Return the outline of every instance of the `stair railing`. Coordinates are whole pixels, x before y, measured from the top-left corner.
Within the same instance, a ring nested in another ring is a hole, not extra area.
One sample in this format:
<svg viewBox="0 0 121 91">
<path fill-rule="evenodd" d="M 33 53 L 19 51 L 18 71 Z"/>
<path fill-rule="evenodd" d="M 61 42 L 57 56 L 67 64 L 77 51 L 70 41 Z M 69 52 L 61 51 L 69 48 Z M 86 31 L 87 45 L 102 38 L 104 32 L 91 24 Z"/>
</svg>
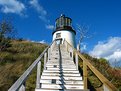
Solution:
<svg viewBox="0 0 121 91">
<path fill-rule="evenodd" d="M 77 49 L 76 49 L 69 44 L 65 39 L 64 41 L 64 45 L 66 46 L 66 50 L 70 53 L 72 52 L 72 49 L 75 54 L 75 62 L 77 70 L 78 70 L 78 57 L 80 57 L 82 59 L 83 63 L 83 73 L 84 85 L 84 89 L 88 89 L 87 84 L 87 79 L 88 75 L 87 68 L 89 68 L 102 83 L 103 85 L 103 91 L 118 91 L 116 87 L 106 78 L 90 63 L 89 60 L 84 57 L 79 51 L 78 49 L 77 51 L 78 47 L 77 45 Z"/>
<path fill-rule="evenodd" d="M 41 61 L 43 60 L 41 60 L 44 55 L 44 69 L 47 69 L 45 68 L 46 66 L 47 57 L 49 60 L 50 55 L 50 51 L 52 50 L 56 43 L 54 40 L 51 45 L 46 48 L 41 54 L 29 67 L 19 78 L 9 89 L 8 91 L 25 91 L 26 89 L 26 81 L 32 71 L 36 66 L 37 68 L 37 73 L 36 84 L 36 88 L 40 88 L 40 83 L 41 69 Z"/>
</svg>

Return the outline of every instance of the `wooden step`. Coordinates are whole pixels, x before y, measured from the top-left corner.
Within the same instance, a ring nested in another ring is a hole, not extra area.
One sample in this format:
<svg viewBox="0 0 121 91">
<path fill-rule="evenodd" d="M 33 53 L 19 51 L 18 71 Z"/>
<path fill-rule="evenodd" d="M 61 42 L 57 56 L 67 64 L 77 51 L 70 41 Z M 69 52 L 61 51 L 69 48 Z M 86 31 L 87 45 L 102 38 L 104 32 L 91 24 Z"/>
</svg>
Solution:
<svg viewBox="0 0 121 91">
<path fill-rule="evenodd" d="M 79 73 L 79 71 L 76 70 L 76 71 L 67 71 L 67 70 L 66 71 L 64 70 L 63 73 Z M 54 73 L 54 72 L 60 73 L 60 71 L 56 70 L 55 71 L 54 70 L 44 70 L 43 72 L 53 72 Z M 62 72 L 62 71 L 61 72 Z"/>
<path fill-rule="evenodd" d="M 59 65 L 46 65 L 47 68 L 55 68 L 55 67 L 59 68 Z M 63 66 L 62 64 L 62 68 L 71 68 L 76 69 L 76 66 L 70 66 L 72 65 L 68 66 Z"/>
<path fill-rule="evenodd" d="M 70 62 L 66 63 L 61 62 L 63 63 L 60 64 L 60 62 L 47 62 L 47 64 L 45 65 L 74 65 L 74 63 L 68 63 Z"/>
<path fill-rule="evenodd" d="M 84 84 L 83 81 L 79 80 L 72 80 L 74 81 L 70 80 L 72 81 L 68 80 L 64 80 L 64 81 L 64 83 L 63 82 L 63 81 L 59 80 L 56 80 L 55 83 L 56 84 L 71 84 L 69 85 L 73 84 L 71 85 L 76 84 L 84 85 L 82 84 Z M 40 83 L 45 83 L 50 84 L 54 83 L 52 81 L 52 79 L 42 79 L 41 78 Z"/>
<path fill-rule="evenodd" d="M 60 79 L 67 80 L 82 80 L 82 77 L 76 76 L 43 76 L 42 74 L 41 79 L 55 79 L 62 80 Z"/>
<path fill-rule="evenodd" d="M 64 89 L 74 89 L 72 90 L 77 89 L 84 89 L 84 86 L 82 85 L 69 85 L 63 84 L 65 85 L 53 84 L 41 84 L 41 88 L 56 89 L 54 90 L 61 89 L 59 90 Z"/>
<path fill-rule="evenodd" d="M 61 70 L 65 70 L 70 71 L 68 70 L 75 71 L 77 70 L 75 69 L 69 68 L 71 69 L 67 68 L 61 68 Z M 46 68 L 46 70 L 55 70 L 53 71 L 57 70 L 60 70 L 60 68 Z"/>
<path fill-rule="evenodd" d="M 61 74 L 57 73 L 51 73 L 43 72 L 42 75 L 46 75 L 55 76 L 62 76 L 60 75 L 67 76 L 81 76 L 80 73 L 74 73 L 76 74 L 70 73 L 65 73 Z"/>
<path fill-rule="evenodd" d="M 74 62 L 73 64 L 68 63 L 64 64 L 62 63 L 61 65 L 64 66 L 75 66 Z M 58 64 L 56 63 L 47 64 L 49 63 L 45 64 L 48 66 L 55 65 L 60 65 L 58 62 Z"/>
<path fill-rule="evenodd" d="M 55 59 L 52 59 L 48 60 L 48 62 L 58 62 L 60 61 Z M 73 61 L 71 60 L 63 60 L 62 62 L 64 63 L 69 62 L 73 63 Z"/>
</svg>

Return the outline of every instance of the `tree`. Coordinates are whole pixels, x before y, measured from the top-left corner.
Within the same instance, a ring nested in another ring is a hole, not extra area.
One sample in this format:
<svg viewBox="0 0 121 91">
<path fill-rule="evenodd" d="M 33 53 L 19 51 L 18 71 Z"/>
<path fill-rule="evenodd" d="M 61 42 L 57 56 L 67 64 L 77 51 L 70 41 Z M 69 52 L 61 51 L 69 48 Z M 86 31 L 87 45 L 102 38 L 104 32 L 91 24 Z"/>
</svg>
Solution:
<svg viewBox="0 0 121 91">
<path fill-rule="evenodd" d="M 10 39 L 13 38 L 14 34 L 14 28 L 12 24 L 9 20 L 2 20 L 0 23 L 0 51 L 2 51 L 6 49 L 6 48 L 10 46 Z"/>
<path fill-rule="evenodd" d="M 78 44 L 78 50 L 80 50 L 81 42 L 86 38 L 91 38 L 92 37 L 89 33 L 89 26 L 81 25 L 77 24 L 77 30 L 79 35 Z"/>
</svg>

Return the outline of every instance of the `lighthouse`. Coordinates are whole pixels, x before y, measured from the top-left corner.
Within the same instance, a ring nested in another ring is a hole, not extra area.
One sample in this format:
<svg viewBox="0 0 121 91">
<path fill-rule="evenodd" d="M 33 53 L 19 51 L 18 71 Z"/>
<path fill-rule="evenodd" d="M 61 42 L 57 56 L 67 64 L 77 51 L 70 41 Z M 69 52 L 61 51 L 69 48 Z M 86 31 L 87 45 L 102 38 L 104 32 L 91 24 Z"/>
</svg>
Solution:
<svg viewBox="0 0 121 91">
<path fill-rule="evenodd" d="M 55 29 L 52 34 L 53 36 L 53 42 L 54 40 L 58 43 L 56 44 L 62 44 L 65 39 L 71 46 L 76 47 L 75 37 L 76 33 L 74 29 L 72 27 L 72 19 L 68 17 L 67 17 L 64 15 L 62 13 L 60 17 L 56 19 L 55 28 Z"/>
</svg>

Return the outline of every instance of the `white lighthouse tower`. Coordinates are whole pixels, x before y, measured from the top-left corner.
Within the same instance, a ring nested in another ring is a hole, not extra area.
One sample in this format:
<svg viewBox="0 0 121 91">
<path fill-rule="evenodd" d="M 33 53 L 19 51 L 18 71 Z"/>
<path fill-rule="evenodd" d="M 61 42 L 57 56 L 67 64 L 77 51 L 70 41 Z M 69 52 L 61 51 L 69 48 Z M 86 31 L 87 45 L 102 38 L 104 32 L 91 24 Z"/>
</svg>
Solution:
<svg viewBox="0 0 121 91">
<path fill-rule="evenodd" d="M 56 27 L 52 34 L 53 36 L 53 41 L 56 40 L 58 44 L 59 43 L 63 43 L 63 42 L 65 39 L 68 43 L 74 47 L 76 47 L 75 37 L 76 33 L 74 29 L 73 31 L 72 24 L 72 19 L 68 17 L 65 17 L 65 15 L 61 15 L 60 17 L 56 19 L 56 21 L 55 26 L 56 24 L 55 28 Z"/>
</svg>

